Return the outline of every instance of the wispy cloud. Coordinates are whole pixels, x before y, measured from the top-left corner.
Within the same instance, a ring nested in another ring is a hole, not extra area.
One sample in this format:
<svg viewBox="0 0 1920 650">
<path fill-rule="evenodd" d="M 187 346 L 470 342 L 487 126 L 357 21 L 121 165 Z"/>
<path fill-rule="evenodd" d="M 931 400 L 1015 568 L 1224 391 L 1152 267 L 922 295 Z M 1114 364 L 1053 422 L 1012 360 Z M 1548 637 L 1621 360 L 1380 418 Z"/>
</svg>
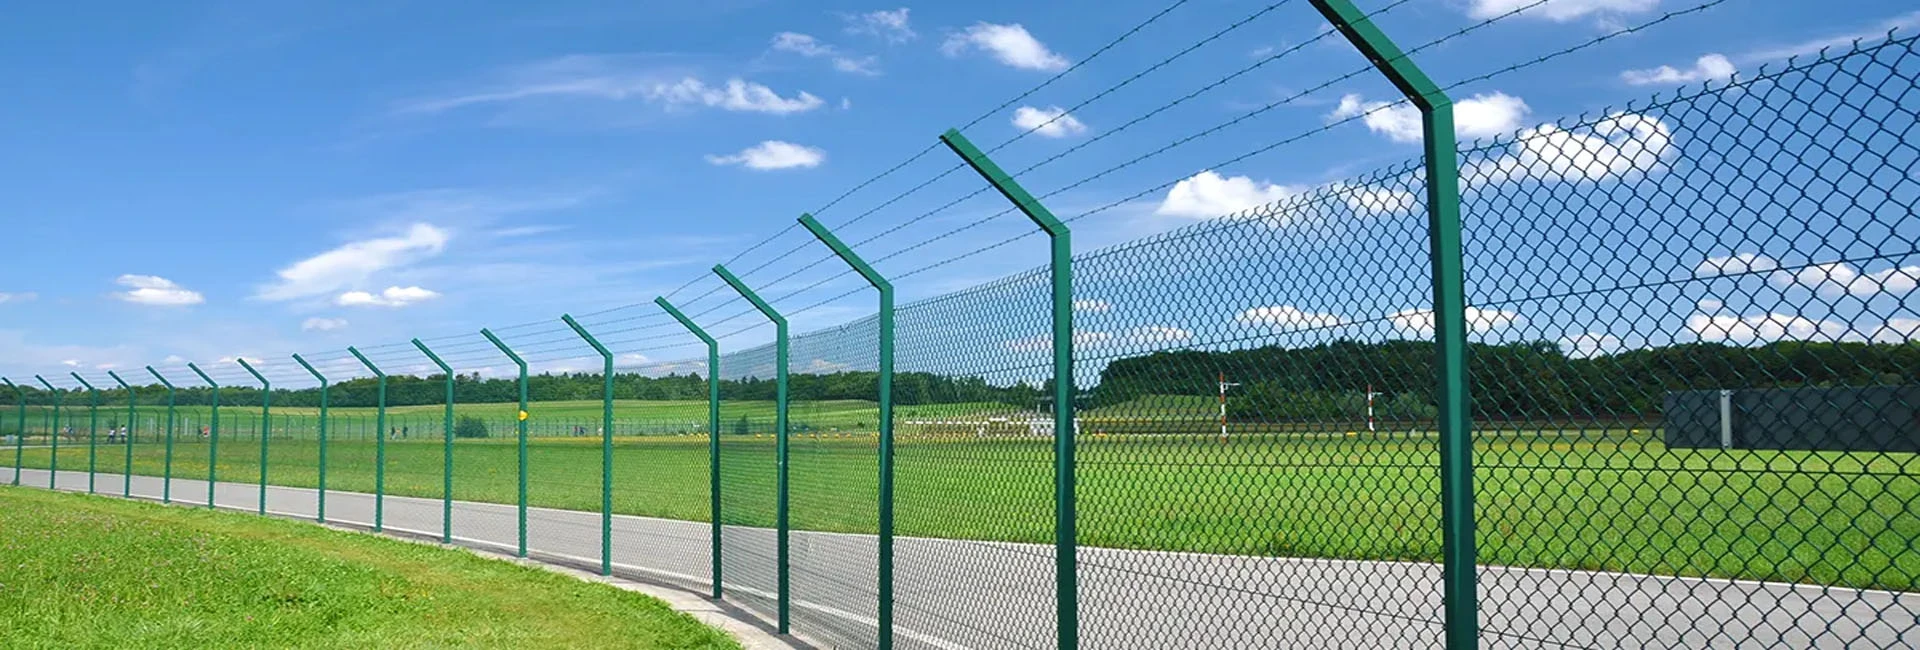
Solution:
<svg viewBox="0 0 1920 650">
<path fill-rule="evenodd" d="M 444 250 L 452 234 L 431 224 L 416 223 L 398 235 L 355 241 L 294 263 L 277 272 L 278 280 L 259 289 L 255 296 L 262 300 L 280 301 L 315 296 L 343 289 L 364 281 L 379 272 L 435 256 Z"/>
<path fill-rule="evenodd" d="M 807 34 L 792 32 L 782 32 L 774 36 L 770 47 L 776 51 L 792 53 L 808 58 L 829 58 L 835 70 L 843 72 L 873 76 L 879 75 L 877 57 L 851 54 Z"/>
<path fill-rule="evenodd" d="M 1746 53 L 1740 58 L 1754 62 L 1776 61 L 1794 57 L 1816 55 L 1824 49 L 1850 46 L 1855 40 L 1874 40 L 1886 37 L 1889 31 L 1898 29 L 1905 30 L 1920 28 L 1920 11 L 1913 11 L 1885 19 L 1863 28 L 1797 43 L 1767 48 Z"/>
<path fill-rule="evenodd" d="M 337 318 L 312 317 L 304 320 L 301 325 L 301 331 L 331 331 L 345 328 L 348 324 L 348 320 Z"/>
<path fill-rule="evenodd" d="M 206 301 L 201 293 L 184 288 L 172 281 L 162 277 L 149 275 L 125 274 L 116 278 L 116 283 L 130 289 L 113 295 L 119 299 L 131 303 L 155 306 L 186 306 L 200 304 Z"/>
<path fill-rule="evenodd" d="M 657 58 L 642 55 L 604 56 L 575 55 L 511 67 L 494 75 L 496 79 L 465 90 L 403 101 L 393 107 L 396 114 L 436 114 L 474 106 L 513 104 L 534 101 L 642 101 L 665 109 L 708 108 L 730 111 L 786 114 L 821 108 L 825 101 L 803 90 L 786 96 L 767 86 L 735 77 L 716 84 L 707 82 L 683 66 L 662 65 Z"/>
<path fill-rule="evenodd" d="M 1623 81 L 1630 85 L 1642 85 L 1665 84 L 1671 85 L 1730 79 L 1736 74 L 1737 68 L 1728 58 L 1720 54 L 1708 54 L 1698 58 L 1692 67 L 1684 70 L 1664 65 L 1650 69 L 1622 71 L 1621 76 Z"/>
<path fill-rule="evenodd" d="M 0 292 L 0 304 L 30 302 L 36 300 L 38 296 L 35 292 L 16 292 L 14 293 Z"/>
<path fill-rule="evenodd" d="M 756 170 L 771 170 L 818 167 L 826 159 L 826 153 L 820 149 L 782 141 L 768 140 L 733 155 L 707 155 L 706 160 L 713 165 L 736 165 Z"/>
<path fill-rule="evenodd" d="M 1083 134 L 1088 130 L 1085 124 L 1062 108 L 1055 106 L 1041 108 L 1023 106 L 1016 109 L 1012 119 L 1012 124 L 1020 129 L 1033 132 L 1044 137 L 1059 138 Z"/>
<path fill-rule="evenodd" d="M 918 36 L 910 26 L 910 11 L 907 7 L 893 10 L 880 10 L 857 14 L 842 15 L 846 24 L 845 31 L 850 34 L 872 36 L 893 43 L 902 43 L 912 40 Z"/>
<path fill-rule="evenodd" d="M 1015 68 L 1040 71 L 1055 72 L 1066 69 L 1071 63 L 1067 58 L 1054 52 L 1032 35 L 1020 24 L 997 24 L 980 22 L 959 33 L 952 34 L 942 45 L 942 52 L 949 56 L 958 56 L 972 50 L 984 51 L 1001 63 Z"/>
<path fill-rule="evenodd" d="M 350 307 L 403 307 L 440 297 L 438 292 L 415 286 L 403 287 L 393 286 L 376 293 L 361 291 L 351 291 L 340 294 L 334 301 L 336 305 Z"/>
</svg>

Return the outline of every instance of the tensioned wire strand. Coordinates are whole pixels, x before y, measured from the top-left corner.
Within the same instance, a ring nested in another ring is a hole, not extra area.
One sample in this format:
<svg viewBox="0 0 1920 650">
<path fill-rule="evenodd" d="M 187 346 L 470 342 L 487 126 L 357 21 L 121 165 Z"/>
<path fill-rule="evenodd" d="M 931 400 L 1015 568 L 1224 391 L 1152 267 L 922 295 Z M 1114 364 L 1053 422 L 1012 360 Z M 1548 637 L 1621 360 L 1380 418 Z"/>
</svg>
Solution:
<svg viewBox="0 0 1920 650">
<path fill-rule="evenodd" d="M 1107 88 L 986 150 L 990 154 L 1021 140 L 1167 66 L 1193 52 L 1251 23 L 1291 1 L 1283 0 L 1270 4 Z M 955 163 L 935 176 L 896 195 L 839 225 L 843 229 L 872 215 L 965 167 L 964 163 Z M 918 217 L 890 228 L 877 235 L 856 242 L 856 246 L 870 242 L 981 194 L 988 188 L 977 188 L 967 194 Z M 1181 3 L 1176 3 L 1095 53 L 1095 57 L 1155 21 Z M 1265 59 L 1212 85 L 1216 86 L 1247 72 L 1273 62 L 1300 48 L 1296 47 Z M 808 244 L 801 244 L 740 275 L 743 279 L 781 259 L 804 249 Z M 963 131 L 1028 95 L 1030 91 L 971 121 L 962 127 Z M 832 259 L 833 255 L 825 255 L 809 263 L 801 271 L 806 270 Z M 939 144 L 931 144 L 915 157 L 937 148 Z M 1394 6 L 1408 1 L 1400 0 Z M 795 275 L 791 273 L 781 279 Z"/>
<path fill-rule="evenodd" d="M 1625 35 L 1632 34 L 1689 14 L 1697 13 L 1727 1 L 1711 0 L 1688 8 L 1671 11 L 1647 22 L 1613 31 L 1569 47 L 1446 86 L 1443 90 L 1448 90 L 1542 63 Z M 1174 142 L 1148 153 L 1042 195 L 1043 199 L 1065 192 L 1188 142 L 1236 124 L 1253 116 L 1371 70 L 1371 66 L 1349 73 Z M 1401 100 L 1341 119 L 1208 166 L 1213 169 L 1232 164 L 1406 103 Z M 957 261 L 973 257 L 1037 234 L 1027 232 L 895 275 L 896 280 L 914 276 Z M 1015 208 L 1008 208 L 991 216 L 978 220 L 873 260 L 878 264 L 1013 212 Z M 1542 4 L 1548 0 L 1538 1 L 1451 33 L 1407 51 L 1408 56 Z M 1146 189 L 1124 198 L 1062 220 L 1075 221 L 1166 189 L 1184 179 L 1176 179 Z M 857 289 L 792 311 L 797 314 L 855 295 Z M 1019 172 L 1024 175 L 1040 165 L 1036 164 Z M 1039 164 L 1057 160 L 1057 156 Z M 1387 8 L 1406 2 L 1402 0 Z"/>
</svg>

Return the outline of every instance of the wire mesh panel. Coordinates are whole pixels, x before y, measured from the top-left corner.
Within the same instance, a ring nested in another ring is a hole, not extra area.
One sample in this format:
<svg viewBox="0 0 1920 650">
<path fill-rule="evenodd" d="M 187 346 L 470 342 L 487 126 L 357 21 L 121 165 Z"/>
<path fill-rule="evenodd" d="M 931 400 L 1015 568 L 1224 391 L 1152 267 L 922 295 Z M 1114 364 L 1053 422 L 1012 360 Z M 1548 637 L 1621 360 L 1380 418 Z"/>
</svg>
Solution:
<svg viewBox="0 0 1920 650">
<path fill-rule="evenodd" d="M 528 549 L 586 564 L 597 571 L 601 562 L 602 442 L 597 424 L 576 425 L 563 436 L 528 439 L 528 502 L 533 509 L 528 516 Z M 565 403 L 536 402 L 529 405 L 530 418 L 541 418 L 547 411 L 567 408 Z"/>
<path fill-rule="evenodd" d="M 1440 516 L 1426 232 L 1418 176 L 1401 168 L 1076 259 L 1076 370 L 1091 387 L 1077 420 L 1082 628 L 1090 647 L 1433 647 L 1440 643 Z"/>
<path fill-rule="evenodd" d="M 1916 637 L 1920 478 L 1916 335 L 1920 331 L 1911 293 L 1919 279 L 1920 150 L 1912 145 L 1920 99 L 1912 90 L 1920 65 L 1911 37 L 1841 51 L 1590 119 L 1536 129 L 1477 148 L 1466 159 L 1469 296 L 1479 341 L 1472 349 L 1477 466 L 1483 637 L 1490 646 L 1531 647 L 1535 638 L 1609 647 L 1880 648 L 1912 645 Z"/>
<path fill-rule="evenodd" d="M 258 479 L 261 465 L 258 450 L 261 420 L 258 407 L 223 407 L 219 415 L 219 442 L 217 446 L 210 445 L 209 453 L 217 453 L 216 479 L 219 485 L 215 491 L 214 498 L 217 506 L 252 511 L 259 507 Z"/>
<path fill-rule="evenodd" d="M 615 570 L 635 570 L 640 578 L 710 595 L 712 557 L 711 536 L 711 482 L 704 359 L 619 368 L 623 380 L 645 379 L 646 392 L 624 381 L 618 396 L 650 398 L 617 403 L 614 510 L 624 516 L 616 518 L 613 531 Z M 646 411 L 681 410 L 698 414 L 687 420 L 623 417 L 621 408 Z"/>
<path fill-rule="evenodd" d="M 794 338 L 791 345 L 793 398 L 790 420 L 790 513 L 792 532 L 792 618 L 795 632 L 835 648 L 865 648 L 877 646 L 878 478 L 877 366 L 878 340 L 877 319 L 870 318 Z"/>
<path fill-rule="evenodd" d="M 1049 648 L 1055 627 L 1053 433 L 1043 397 L 1051 371 L 1046 319 L 1049 290 L 1044 274 L 1028 273 L 964 292 L 918 302 L 899 309 L 895 433 L 896 508 L 895 585 L 896 643 L 902 647 Z"/>
<path fill-rule="evenodd" d="M 443 529 L 443 499 L 446 455 L 443 443 L 443 418 L 438 416 L 440 406 L 409 407 L 396 417 L 390 414 L 387 432 L 385 480 L 386 492 L 386 526 L 438 537 Z M 422 413 L 424 409 L 433 409 L 433 416 Z"/>
<path fill-rule="evenodd" d="M 205 406 L 179 408 L 174 443 L 171 496 L 174 501 L 202 504 L 207 502 L 206 480 L 211 460 L 212 434 L 211 410 Z"/>
<path fill-rule="evenodd" d="M 336 410 L 329 415 L 334 419 L 329 425 L 327 483 L 329 493 L 326 519 L 369 526 L 375 523 L 375 509 L 371 499 L 353 499 L 336 493 L 357 493 L 369 495 L 375 494 L 378 438 L 375 430 L 378 424 L 376 416 L 369 413 L 353 413 Z M 335 388 L 336 400 L 349 391 Z M 366 402 L 372 402 L 370 392 Z"/>
<path fill-rule="evenodd" d="M 772 344 L 721 356 L 720 376 L 734 380 L 732 393 L 724 392 L 720 410 L 720 459 L 723 597 L 771 621 L 778 619 L 777 587 L 776 482 L 777 468 L 775 406 L 775 356 Z"/>
</svg>

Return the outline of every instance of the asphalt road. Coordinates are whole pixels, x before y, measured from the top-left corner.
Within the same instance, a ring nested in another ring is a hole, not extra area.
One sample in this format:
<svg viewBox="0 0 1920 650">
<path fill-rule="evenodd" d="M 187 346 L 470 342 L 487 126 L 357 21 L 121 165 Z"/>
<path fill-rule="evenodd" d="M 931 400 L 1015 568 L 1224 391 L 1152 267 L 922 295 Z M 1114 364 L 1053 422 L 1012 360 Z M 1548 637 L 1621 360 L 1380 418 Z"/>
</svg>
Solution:
<svg viewBox="0 0 1920 650">
<path fill-rule="evenodd" d="M 1440 646 L 1440 568 L 1428 563 L 1318 560 L 1082 548 L 1079 553 L 1082 648 L 1414 648 Z M 1920 648 L 1920 595 L 1772 583 L 1482 566 L 1479 573 L 1483 648 Z M 903 648 L 1052 648 L 1055 560 L 1051 546 L 902 537 L 896 540 L 896 646 Z M 792 627 L 803 639 L 821 647 L 872 647 L 875 633 L 875 537 L 863 535 L 795 531 L 792 535 Z M 613 521 L 613 560 L 617 574 L 710 593 L 710 525 L 703 523 L 617 515 Z M 766 528 L 727 527 L 723 532 L 725 599 L 771 623 L 774 613 L 774 533 Z M 527 545 L 535 557 L 598 568 L 600 556 L 600 513 L 531 508 Z M 510 551 L 517 545 L 516 507 L 501 504 L 454 502 L 453 542 Z M 439 538 L 443 521 L 441 500 L 388 496 L 384 501 L 384 528 L 392 533 Z M 332 491 L 327 496 L 327 521 L 372 526 L 375 498 L 369 494 Z M 319 495 L 312 489 L 268 487 L 266 510 L 284 516 L 314 519 Z M 222 509 L 258 510 L 258 484 L 220 482 L 213 498 Z M 207 483 L 176 477 L 170 493 L 175 503 L 205 504 Z M 164 485 L 158 477 L 133 477 L 133 496 L 159 499 Z M 120 495 L 124 485 L 119 475 L 98 474 L 92 487 L 102 494 Z M 58 489 L 87 491 L 87 473 L 61 471 Z M 22 470 L 23 485 L 47 487 L 45 470 Z M 12 469 L 0 467 L 0 481 L 11 482 Z"/>
</svg>

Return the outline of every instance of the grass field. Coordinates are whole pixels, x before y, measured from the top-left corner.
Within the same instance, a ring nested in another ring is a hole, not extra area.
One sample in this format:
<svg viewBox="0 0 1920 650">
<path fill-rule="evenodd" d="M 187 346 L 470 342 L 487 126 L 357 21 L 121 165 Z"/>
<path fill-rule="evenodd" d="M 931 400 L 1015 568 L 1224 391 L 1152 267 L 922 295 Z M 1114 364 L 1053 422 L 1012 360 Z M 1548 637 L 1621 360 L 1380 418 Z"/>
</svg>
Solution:
<svg viewBox="0 0 1920 650">
<path fill-rule="evenodd" d="M 707 401 L 615 401 L 615 431 L 623 435 L 703 432 L 709 422 Z M 793 402 L 788 411 L 794 430 L 873 430 L 879 417 L 876 403 L 859 399 Z M 579 428 L 593 434 L 601 427 L 603 402 L 588 400 L 534 403 L 529 409 L 529 435 L 545 437 L 571 435 Z M 407 428 L 409 437 L 438 437 L 443 430 L 444 407 L 439 405 L 389 406 L 386 425 L 391 429 Z M 367 407 L 338 407 L 329 409 L 330 438 L 371 440 L 376 427 L 376 409 Z M 274 406 L 269 424 L 275 436 L 317 439 L 319 414 L 317 408 Z M 456 404 L 455 416 L 484 419 L 494 437 L 512 433 L 518 404 L 510 403 Z M 259 404 L 223 404 L 220 410 L 222 432 L 237 439 L 254 438 L 263 426 Z M 896 407 L 897 418 L 909 419 L 1008 411 L 1007 407 L 995 404 L 960 403 Z M 760 428 L 768 427 L 776 415 L 773 401 L 726 401 L 723 431 L 735 426 L 740 418 L 747 418 Z M 158 440 L 165 434 L 166 406 L 140 405 L 134 408 L 134 436 L 140 440 Z M 195 434 L 201 426 L 211 424 L 210 406 L 176 406 L 174 416 L 176 436 Z M 28 407 L 26 428 L 30 440 L 43 440 L 53 428 L 51 406 L 35 405 Z M 91 421 L 88 407 L 69 404 L 60 410 L 60 429 L 71 427 L 77 437 L 84 441 Z M 102 430 L 127 420 L 126 405 L 103 404 L 97 412 Z M 0 433 L 10 434 L 20 428 L 17 410 L 0 407 Z"/>
<path fill-rule="evenodd" d="M 1512 431 L 1480 433 L 1475 473 L 1480 558 L 1490 564 L 1744 578 L 1908 590 L 1920 580 L 1920 517 L 1910 505 L 1920 498 L 1920 461 L 1901 455 L 1665 449 L 1654 432 L 1579 435 L 1573 432 Z M 1423 434 L 1336 434 L 1243 435 L 1224 445 L 1211 436 L 1080 436 L 1078 464 L 1081 541 L 1096 546 L 1237 554 L 1365 559 L 1438 560 L 1440 545 L 1436 440 Z M 900 535 L 1044 543 L 1052 540 L 1051 453 L 1049 441 L 923 437 L 903 428 L 897 454 L 897 529 Z M 875 440 L 867 435 L 794 435 L 791 454 L 792 524 L 798 529 L 873 533 L 877 499 Z M 616 512 L 701 521 L 708 520 L 708 454 L 705 436 L 620 438 L 613 462 Z M 590 511 L 599 509 L 599 438 L 536 440 L 528 452 L 532 505 Z M 722 439 L 723 521 L 768 527 L 774 514 L 773 443 L 770 437 L 724 435 Z M 515 447 L 509 440 L 461 440 L 454 445 L 455 499 L 513 503 L 517 489 Z M 440 498 L 443 460 L 440 442 L 394 441 L 387 448 L 387 490 L 393 494 Z M 336 490 L 373 491 L 373 443 L 340 441 L 330 447 L 329 487 Z M 272 441 L 270 483 L 316 487 L 318 448 L 312 441 Z M 258 444 L 221 444 L 221 480 L 257 481 Z M 177 444 L 174 475 L 201 478 L 207 471 L 205 444 Z M 135 473 L 159 475 L 163 446 L 140 444 L 135 449 Z M 61 467 L 85 470 L 87 449 L 62 448 Z M 118 471 L 125 449 L 105 448 L 101 470 Z M 46 467 L 48 449 L 26 449 L 25 466 Z"/>
<path fill-rule="evenodd" d="M 445 648 L 739 648 L 732 640 L 649 597 L 468 553 L 281 520 L 17 488 L 0 490 L 0 634 L 8 648 Z"/>
</svg>

